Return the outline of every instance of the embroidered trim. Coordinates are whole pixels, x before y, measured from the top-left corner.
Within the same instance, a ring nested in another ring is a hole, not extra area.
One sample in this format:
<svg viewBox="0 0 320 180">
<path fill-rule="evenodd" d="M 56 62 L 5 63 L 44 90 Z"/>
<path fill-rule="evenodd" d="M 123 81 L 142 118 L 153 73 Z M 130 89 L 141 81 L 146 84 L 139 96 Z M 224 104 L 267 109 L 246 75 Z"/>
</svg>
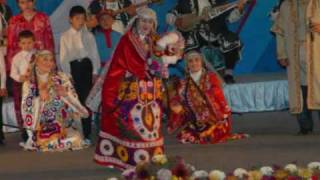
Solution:
<svg viewBox="0 0 320 180">
<path fill-rule="evenodd" d="M 153 142 L 132 142 L 121 140 L 120 139 L 105 132 L 100 131 L 99 135 L 100 137 L 105 139 L 109 139 L 114 142 L 124 146 L 128 148 L 138 149 L 141 148 L 151 148 L 159 146 L 163 146 L 164 142 L 164 141 L 162 137 L 158 140 Z"/>
<path fill-rule="evenodd" d="M 124 169 L 134 168 L 135 167 L 130 165 L 126 163 L 125 163 L 120 160 L 119 159 L 107 156 L 101 156 L 97 154 L 95 154 L 94 157 L 94 159 L 100 163 L 107 163 L 114 164 L 114 165 Z"/>
<path fill-rule="evenodd" d="M 139 42 L 137 37 L 135 37 L 134 33 L 131 31 L 133 30 L 131 30 L 128 35 L 129 39 L 132 43 L 135 48 L 135 49 L 141 58 L 142 59 L 144 60 L 147 59 L 147 53 L 144 48 L 141 44 L 141 42 Z"/>
</svg>

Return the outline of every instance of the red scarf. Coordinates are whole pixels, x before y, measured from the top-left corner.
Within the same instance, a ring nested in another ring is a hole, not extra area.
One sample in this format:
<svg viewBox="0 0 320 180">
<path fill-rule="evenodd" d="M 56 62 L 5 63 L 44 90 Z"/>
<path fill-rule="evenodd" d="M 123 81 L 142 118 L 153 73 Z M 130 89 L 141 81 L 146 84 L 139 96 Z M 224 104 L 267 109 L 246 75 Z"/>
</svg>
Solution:
<svg viewBox="0 0 320 180">
<path fill-rule="evenodd" d="M 111 36 L 112 29 L 101 29 L 101 32 L 103 32 L 105 36 L 107 47 L 110 48 L 112 47 L 112 43 Z"/>
</svg>

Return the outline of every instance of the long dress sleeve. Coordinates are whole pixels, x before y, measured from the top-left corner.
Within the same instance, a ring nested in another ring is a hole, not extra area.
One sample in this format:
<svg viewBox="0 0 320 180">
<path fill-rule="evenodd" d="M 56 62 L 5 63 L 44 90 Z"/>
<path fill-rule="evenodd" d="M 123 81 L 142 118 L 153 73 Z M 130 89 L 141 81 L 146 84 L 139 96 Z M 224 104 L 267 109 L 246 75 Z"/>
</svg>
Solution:
<svg viewBox="0 0 320 180">
<path fill-rule="evenodd" d="M 276 38 L 277 52 L 277 59 L 287 59 L 288 57 L 288 55 L 286 49 L 285 38 L 285 34 L 283 25 L 285 24 L 285 20 L 284 15 L 280 9 L 279 12 L 272 26 L 271 30 L 274 34 L 275 33 Z"/>
<path fill-rule="evenodd" d="M 65 39 L 65 37 L 63 34 L 60 39 L 60 59 L 59 57 L 60 61 L 60 67 L 63 72 L 67 74 L 70 74 L 71 72 L 70 68 L 70 64 L 67 60 L 68 58 L 67 51 L 68 53 L 67 48 L 68 46 L 65 44 L 67 43 Z"/>
</svg>

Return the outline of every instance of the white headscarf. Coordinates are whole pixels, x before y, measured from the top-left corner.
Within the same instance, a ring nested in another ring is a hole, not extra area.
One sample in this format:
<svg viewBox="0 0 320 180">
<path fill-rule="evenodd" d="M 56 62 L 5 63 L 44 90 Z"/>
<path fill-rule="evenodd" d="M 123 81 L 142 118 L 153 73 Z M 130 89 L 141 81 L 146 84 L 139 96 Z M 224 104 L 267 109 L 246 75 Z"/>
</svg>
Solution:
<svg viewBox="0 0 320 180">
<path fill-rule="evenodd" d="M 143 8 L 141 8 L 137 10 L 137 15 L 132 18 L 131 19 L 128 24 L 127 27 L 126 31 L 130 30 L 131 29 L 133 25 L 136 20 L 136 19 L 140 18 L 145 19 L 152 19 L 154 21 L 155 25 L 156 28 L 158 24 L 156 12 L 150 8 L 146 7 Z"/>
</svg>

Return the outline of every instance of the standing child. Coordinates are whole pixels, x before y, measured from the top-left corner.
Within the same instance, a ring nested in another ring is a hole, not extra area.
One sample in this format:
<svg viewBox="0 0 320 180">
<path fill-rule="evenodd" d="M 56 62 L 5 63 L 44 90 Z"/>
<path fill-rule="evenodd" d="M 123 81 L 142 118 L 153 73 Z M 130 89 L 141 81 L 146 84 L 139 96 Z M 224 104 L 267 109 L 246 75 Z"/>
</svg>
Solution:
<svg viewBox="0 0 320 180">
<path fill-rule="evenodd" d="M 99 55 L 97 51 L 97 47 L 94 36 L 84 27 L 86 19 L 86 10 L 81 6 L 75 6 L 71 8 L 69 15 L 71 25 L 70 29 L 63 33 L 60 40 L 60 64 L 63 71 L 64 72 L 71 75 L 74 81 L 74 85 L 77 93 L 82 104 L 85 104 L 85 101 L 90 91 L 91 87 L 99 72 L 100 66 L 100 62 Z M 84 137 L 87 144 L 90 144 L 91 124 L 91 117 L 89 117 L 82 120 Z"/>
<path fill-rule="evenodd" d="M 2 112 L 2 97 L 3 97 L 7 95 L 6 84 L 6 71 L 5 67 L 4 58 L 2 51 L 0 51 L 0 84 L 1 82 L 0 91 L 0 146 L 4 144 L 4 135 L 3 131 Z"/>
<path fill-rule="evenodd" d="M 120 33 L 113 30 L 112 26 L 114 22 L 114 17 L 106 11 L 102 11 L 102 12 L 98 14 L 99 27 L 100 27 L 95 33 L 95 38 L 98 49 L 99 55 L 100 55 L 101 65 L 103 66 L 106 62 L 110 60 L 112 53 L 113 52 L 121 37 Z"/>
<path fill-rule="evenodd" d="M 35 39 L 34 34 L 30 31 L 26 30 L 19 33 L 19 38 L 18 43 L 21 50 L 14 56 L 12 61 L 10 73 L 10 77 L 12 78 L 13 82 L 12 81 L 13 93 L 14 103 L 16 118 L 18 122 L 19 126 L 23 127 L 22 124 L 21 108 L 22 88 L 22 83 L 27 80 L 30 72 L 29 71 L 29 64 L 35 51 L 34 50 Z M 23 141 L 27 141 L 27 136 L 24 130 L 22 133 L 22 137 Z"/>
</svg>

